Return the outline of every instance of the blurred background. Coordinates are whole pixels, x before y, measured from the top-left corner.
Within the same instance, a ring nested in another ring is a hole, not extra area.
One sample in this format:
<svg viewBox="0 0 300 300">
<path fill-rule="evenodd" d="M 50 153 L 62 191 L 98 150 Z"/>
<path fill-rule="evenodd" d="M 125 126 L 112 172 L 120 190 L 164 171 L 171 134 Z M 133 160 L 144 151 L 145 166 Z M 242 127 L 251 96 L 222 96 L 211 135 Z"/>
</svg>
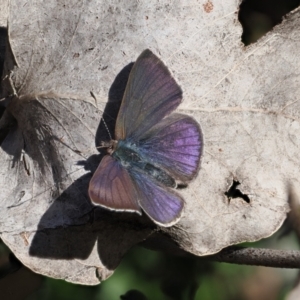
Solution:
<svg viewBox="0 0 300 300">
<path fill-rule="evenodd" d="M 177 257 L 136 246 L 126 255 L 112 277 L 97 286 L 90 287 L 72 284 L 61 280 L 56 280 L 33 273 L 19 262 L 0 239 L 0 300 L 38 300 L 43 299 L 82 300 L 80 299 L 99 300 L 113 299 L 140 300 L 146 299 L 153 300 L 159 299 L 184 300 L 230 300 L 263 300 L 282 299 L 295 300 L 300 298 L 293 298 L 289 293 L 297 283 L 299 274 L 298 270 L 268 268 L 209 262 L 198 258 Z M 250 0 L 242 2 L 239 14 L 239 18 L 244 30 L 241 40 L 246 46 L 257 41 L 261 37 L 282 21 L 283 16 L 300 5 L 300 0 Z M 278 232 L 271 237 L 252 244 L 245 244 L 242 246 L 295 250 L 299 250 L 299 236 L 291 229 L 291 224 L 288 220 Z M 0 38 L 0 73 L 3 60 L 4 41 Z M 6 34 L 5 29 L 0 29 L 0 35 Z"/>
<path fill-rule="evenodd" d="M 68 283 L 62 280 L 51 279 L 34 273 L 18 262 L 3 243 L 0 243 L 0 300 L 17 300 L 21 299 L 34 300 L 50 300 L 54 299 L 71 300 L 80 300 L 84 299 L 95 300 L 117 299 L 128 300 L 154 300 L 161 299 L 184 300 L 260 300 L 285 299 L 297 281 L 298 270 L 290 269 L 280 269 L 238 265 L 214 262 L 208 262 L 202 259 L 173 256 L 136 246 L 126 255 L 119 266 L 111 277 L 97 286 L 84 286 Z M 299 242 L 296 234 L 291 231 L 287 232 L 289 227 L 286 223 L 279 232 L 267 239 L 252 244 L 243 244 L 243 246 L 293 250 L 299 249 Z"/>
</svg>

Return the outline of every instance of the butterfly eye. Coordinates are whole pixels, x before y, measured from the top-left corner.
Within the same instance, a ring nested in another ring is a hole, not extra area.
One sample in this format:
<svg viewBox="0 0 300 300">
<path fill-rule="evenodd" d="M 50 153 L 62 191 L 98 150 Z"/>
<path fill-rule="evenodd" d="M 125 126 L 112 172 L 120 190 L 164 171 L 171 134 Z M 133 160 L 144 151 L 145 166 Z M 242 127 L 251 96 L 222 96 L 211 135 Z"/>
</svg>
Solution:
<svg viewBox="0 0 300 300">
<path fill-rule="evenodd" d="M 105 146 L 107 149 L 107 153 L 111 155 L 116 149 L 117 141 L 112 140 L 108 142 L 105 142 Z"/>
<path fill-rule="evenodd" d="M 110 154 L 112 154 L 114 150 L 113 151 L 113 146 L 111 145 L 110 144 L 107 148 L 107 152 Z"/>
</svg>

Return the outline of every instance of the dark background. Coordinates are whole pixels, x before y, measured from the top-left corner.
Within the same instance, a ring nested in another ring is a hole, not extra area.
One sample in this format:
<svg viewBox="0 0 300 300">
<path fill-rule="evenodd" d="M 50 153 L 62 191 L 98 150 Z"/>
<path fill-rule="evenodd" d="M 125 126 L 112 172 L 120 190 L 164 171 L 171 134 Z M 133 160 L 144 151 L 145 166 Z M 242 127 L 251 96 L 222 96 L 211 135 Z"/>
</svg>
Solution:
<svg viewBox="0 0 300 300">
<path fill-rule="evenodd" d="M 45 277 L 30 271 L 19 262 L 4 244 L 0 240 L 0 300 L 15 300 L 19 299 L 36 300 L 42 299 L 73 300 L 90 299 L 88 300 L 103 299 L 147 299 L 151 300 L 160 299 L 189 300 L 207 299 L 220 300 L 261 300 L 284 299 L 287 294 L 293 287 L 298 275 L 298 270 L 275 269 L 269 268 L 244 266 L 222 263 L 213 263 L 197 258 L 177 257 L 136 246 L 126 256 L 111 278 L 97 286 L 91 287 L 77 285 Z M 244 30 L 241 39 L 246 46 L 257 41 L 262 36 L 282 21 L 283 16 L 300 5 L 300 0 L 250 0 L 242 2 L 239 18 Z M 270 238 L 247 245 L 253 247 L 262 247 L 278 249 L 299 249 L 299 242 L 295 234 L 287 231 L 289 225 L 285 224 L 282 229 Z M 0 27 L 0 74 L 2 74 L 2 67 L 4 56 L 6 30 Z M 4 109 L 0 107 L 0 116 Z"/>
</svg>

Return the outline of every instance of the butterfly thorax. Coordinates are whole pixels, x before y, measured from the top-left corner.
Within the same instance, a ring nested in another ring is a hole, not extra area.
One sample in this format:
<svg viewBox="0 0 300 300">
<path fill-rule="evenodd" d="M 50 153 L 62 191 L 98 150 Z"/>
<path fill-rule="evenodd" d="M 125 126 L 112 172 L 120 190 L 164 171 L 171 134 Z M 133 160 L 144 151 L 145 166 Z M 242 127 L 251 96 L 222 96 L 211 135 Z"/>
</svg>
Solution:
<svg viewBox="0 0 300 300">
<path fill-rule="evenodd" d="M 134 143 L 129 142 L 125 140 L 114 141 L 112 140 L 109 145 L 113 148 L 108 148 L 108 153 L 112 155 L 116 159 L 127 169 L 128 169 L 130 174 L 130 170 L 137 170 L 141 171 L 145 173 L 159 182 L 166 186 L 172 187 L 176 187 L 176 183 L 175 179 L 170 176 L 166 171 L 153 165 L 151 161 L 147 160 L 147 158 L 142 155 L 140 150 L 138 146 Z"/>
</svg>

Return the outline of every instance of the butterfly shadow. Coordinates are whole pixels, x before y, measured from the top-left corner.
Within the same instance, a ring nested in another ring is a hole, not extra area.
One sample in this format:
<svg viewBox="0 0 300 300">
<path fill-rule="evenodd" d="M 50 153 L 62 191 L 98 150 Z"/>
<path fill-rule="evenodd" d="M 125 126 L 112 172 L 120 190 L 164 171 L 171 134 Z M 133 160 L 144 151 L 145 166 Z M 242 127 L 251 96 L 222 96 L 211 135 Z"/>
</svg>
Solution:
<svg viewBox="0 0 300 300">
<path fill-rule="evenodd" d="M 96 241 L 98 253 L 102 263 L 109 269 L 114 269 L 119 263 L 122 256 L 134 245 L 144 240 L 151 232 L 155 226 L 146 216 L 141 217 L 133 213 L 123 213 L 110 211 L 106 209 L 92 205 L 88 195 L 88 190 L 89 182 L 105 153 L 102 149 L 97 148 L 102 141 L 110 140 L 110 135 L 113 135 L 115 123 L 131 68 L 133 67 L 133 62 L 125 67 L 116 77 L 109 91 L 109 98 L 100 123 L 96 131 L 95 144 L 95 150 L 98 150 L 101 154 L 93 155 L 84 161 L 77 161 L 78 165 L 83 165 L 85 169 L 90 172 L 77 179 L 59 196 L 54 201 L 50 207 L 42 217 L 38 225 L 38 228 L 34 236 L 29 250 L 29 254 L 36 257 L 71 260 L 74 259 L 87 259 L 95 246 Z"/>
<path fill-rule="evenodd" d="M 95 143 L 96 147 L 99 147 L 102 141 L 108 141 L 112 138 L 114 138 L 115 125 L 118 113 L 120 108 L 130 72 L 132 68 L 134 63 L 130 63 L 122 69 L 122 70 L 116 77 L 109 91 L 108 99 L 100 122 L 97 131 L 96 130 Z M 101 152 L 103 152 L 100 148 L 96 148 Z"/>
</svg>

